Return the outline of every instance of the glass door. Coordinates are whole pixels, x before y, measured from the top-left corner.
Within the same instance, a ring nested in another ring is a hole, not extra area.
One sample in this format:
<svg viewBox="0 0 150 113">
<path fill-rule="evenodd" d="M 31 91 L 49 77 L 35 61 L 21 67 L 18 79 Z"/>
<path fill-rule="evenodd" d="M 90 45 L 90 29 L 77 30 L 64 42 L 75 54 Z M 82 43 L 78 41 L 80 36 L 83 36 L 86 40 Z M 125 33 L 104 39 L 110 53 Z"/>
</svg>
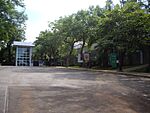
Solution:
<svg viewBox="0 0 150 113">
<path fill-rule="evenodd" d="M 17 66 L 29 66 L 30 64 L 30 48 L 24 47 L 18 47 L 17 60 Z"/>
</svg>

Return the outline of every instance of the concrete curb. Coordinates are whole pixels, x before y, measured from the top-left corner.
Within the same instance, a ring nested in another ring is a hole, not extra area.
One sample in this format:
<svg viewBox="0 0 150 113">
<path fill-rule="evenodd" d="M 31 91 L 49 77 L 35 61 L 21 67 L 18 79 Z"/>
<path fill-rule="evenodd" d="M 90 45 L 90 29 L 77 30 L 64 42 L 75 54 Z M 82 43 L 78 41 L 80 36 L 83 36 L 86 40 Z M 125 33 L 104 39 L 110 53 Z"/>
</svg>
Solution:
<svg viewBox="0 0 150 113">
<path fill-rule="evenodd" d="M 109 70 L 99 70 L 95 69 L 81 68 L 67 67 L 61 67 L 63 68 L 76 70 L 87 71 L 101 72 L 106 73 L 115 74 L 119 74 L 131 76 L 142 77 L 146 78 L 150 78 L 150 74 L 146 73 L 142 73 L 128 72 L 121 72 Z"/>
</svg>

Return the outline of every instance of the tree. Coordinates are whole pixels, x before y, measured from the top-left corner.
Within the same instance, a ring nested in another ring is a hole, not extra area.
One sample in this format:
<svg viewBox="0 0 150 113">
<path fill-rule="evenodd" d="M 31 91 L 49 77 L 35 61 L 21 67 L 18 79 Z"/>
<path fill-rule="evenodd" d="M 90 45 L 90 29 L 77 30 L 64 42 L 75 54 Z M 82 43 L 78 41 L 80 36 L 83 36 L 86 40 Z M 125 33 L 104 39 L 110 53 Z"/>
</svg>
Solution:
<svg viewBox="0 0 150 113">
<path fill-rule="evenodd" d="M 146 9 L 149 14 L 150 10 L 150 0 L 120 0 L 120 3 L 122 7 L 128 2 L 135 2 L 139 3 L 141 7 Z"/>
<path fill-rule="evenodd" d="M 83 58 L 83 51 L 87 43 L 88 47 L 92 46 L 91 45 L 96 43 L 100 45 L 96 48 L 101 52 L 98 53 L 103 53 L 104 59 L 103 57 L 103 62 L 107 62 L 108 52 L 112 52 L 112 51 L 117 53 L 119 58 L 119 66 L 121 71 L 122 69 L 124 54 L 127 53 L 131 53 L 136 50 L 149 45 L 149 31 L 150 33 L 149 24 L 149 15 L 141 6 L 137 1 L 133 0 L 134 1 L 129 0 L 122 6 L 116 5 L 113 9 L 112 1 L 108 0 L 107 1 L 106 8 L 100 8 L 99 6 L 93 7 L 94 6 L 91 7 L 87 10 L 81 10 L 74 14 L 68 16 L 62 17 L 59 19 L 49 24 L 50 30 L 43 35 L 38 37 L 48 37 L 46 38 L 37 38 L 37 43 L 39 40 L 38 49 L 47 48 L 49 48 L 44 51 L 47 56 L 51 56 L 49 52 L 50 52 L 51 48 L 57 47 L 57 49 L 52 49 L 56 51 L 51 53 L 57 53 L 57 55 L 61 58 L 66 58 L 66 66 L 70 65 L 70 60 L 75 51 L 74 48 L 74 44 L 79 41 L 82 42 L 81 48 L 80 49 L 80 53 Z M 59 42 L 58 44 L 53 46 L 53 44 L 57 42 Z M 51 41 L 53 43 L 48 43 Z M 54 41 L 57 40 L 56 42 Z"/>
<path fill-rule="evenodd" d="M 113 4 L 112 0 L 106 0 L 106 4 L 105 9 L 108 10 L 112 10 L 113 8 Z"/>
<path fill-rule="evenodd" d="M 66 60 L 66 66 L 67 66 L 71 65 L 69 64 L 70 62 L 74 47 L 74 43 L 78 41 L 78 37 L 76 35 L 78 31 L 77 24 L 77 20 L 76 22 L 75 15 L 73 14 L 67 17 L 61 18 L 53 24 L 53 27 L 54 25 L 53 30 L 57 32 L 54 33 L 57 33 L 59 38 L 61 41 L 62 46 L 61 47 L 60 53 L 62 56 L 66 56 L 67 57 Z"/>
<path fill-rule="evenodd" d="M 34 42 L 36 46 L 35 45 L 34 54 L 34 59 L 37 60 L 41 60 L 50 62 L 52 60 L 55 62 L 58 56 L 59 56 L 58 54 L 58 50 L 60 49 L 58 49 L 60 45 L 60 43 L 59 45 L 60 41 L 56 34 L 50 31 L 46 30 L 46 31 L 40 33 L 39 37 L 36 38 L 38 39 Z"/>
<path fill-rule="evenodd" d="M 101 37 L 99 40 L 99 44 L 104 48 L 112 48 L 118 52 L 119 62 L 119 70 L 122 71 L 122 69 L 124 54 L 127 52 L 131 52 L 141 48 L 143 44 L 144 45 L 146 45 L 142 42 L 145 42 L 145 37 L 146 39 L 149 34 L 149 23 L 150 15 L 145 13 L 140 7 L 140 5 L 134 2 L 128 2 L 121 8 L 117 5 L 114 9 L 114 10 L 108 12 L 108 10 L 105 15 L 106 15 L 105 18 L 101 18 L 100 22 L 99 31 L 101 35 Z"/>
<path fill-rule="evenodd" d="M 14 40 L 20 40 L 24 39 L 24 35 L 25 25 L 24 23 L 27 18 L 25 14 L 24 13 L 24 7 L 25 7 L 22 1 L 23 0 L 0 0 L 0 30 L 1 28 L 0 33 L 0 52 L 1 56 L 0 58 L 0 62 L 5 59 L 6 60 L 10 63 L 11 61 L 11 44 L 12 44 Z M 19 7 L 22 11 L 18 11 Z M 3 55 L 5 54 L 7 53 L 7 57 Z M 7 58 L 9 59 L 6 59 Z"/>
</svg>

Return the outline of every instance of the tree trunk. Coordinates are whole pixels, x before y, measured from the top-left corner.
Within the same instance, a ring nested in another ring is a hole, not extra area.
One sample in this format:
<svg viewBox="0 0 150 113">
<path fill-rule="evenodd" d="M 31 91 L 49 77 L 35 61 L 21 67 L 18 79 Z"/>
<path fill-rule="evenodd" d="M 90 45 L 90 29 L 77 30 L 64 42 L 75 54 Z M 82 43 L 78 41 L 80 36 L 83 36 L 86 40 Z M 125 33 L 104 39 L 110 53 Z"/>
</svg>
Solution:
<svg viewBox="0 0 150 113">
<path fill-rule="evenodd" d="M 9 65 L 13 63 L 12 62 L 11 59 L 12 61 L 11 49 L 12 47 L 11 46 L 13 42 L 15 39 L 16 38 L 12 38 L 7 44 L 8 54 L 8 63 Z"/>
<path fill-rule="evenodd" d="M 66 60 L 66 66 L 68 67 L 70 65 L 72 52 L 73 52 L 74 44 L 74 42 L 73 42 L 70 48 L 70 50 L 68 56 Z"/>
<path fill-rule="evenodd" d="M 150 46 L 149 48 L 149 68 L 150 66 Z"/>
<path fill-rule="evenodd" d="M 119 60 L 118 71 L 124 71 L 122 69 L 124 57 L 124 52 L 120 51 L 119 54 Z"/>
<path fill-rule="evenodd" d="M 69 65 L 69 55 L 66 60 L 66 67 L 70 66 Z"/>
<path fill-rule="evenodd" d="M 5 49 L 2 49 L 0 52 L 0 63 L 4 62 L 3 61 L 3 57 Z"/>
<path fill-rule="evenodd" d="M 83 42 L 80 52 L 81 56 L 81 60 L 83 60 L 83 62 L 82 66 L 84 66 L 84 60 L 83 51 L 85 44 L 85 39 L 83 37 Z"/>
<path fill-rule="evenodd" d="M 11 60 L 11 43 L 9 41 L 7 44 L 7 50 L 8 54 L 7 59 L 8 57 L 7 64 L 7 65 L 11 65 L 12 61 Z"/>
<path fill-rule="evenodd" d="M 149 48 L 149 56 L 148 63 L 149 63 L 147 71 L 150 72 L 150 45 Z"/>
<path fill-rule="evenodd" d="M 131 65 L 133 65 L 132 56 L 130 52 L 128 56 L 129 61 L 129 65 L 133 66 Z"/>
<path fill-rule="evenodd" d="M 11 45 L 9 45 L 8 52 L 8 60 L 10 64 L 12 63 L 11 58 Z"/>
<path fill-rule="evenodd" d="M 108 53 L 106 48 L 104 51 L 102 62 L 103 62 L 103 67 L 107 68 L 108 66 Z"/>
<path fill-rule="evenodd" d="M 83 50 L 85 45 L 85 41 L 83 39 L 83 42 L 80 53 L 82 56 L 80 57 L 83 57 Z"/>
</svg>

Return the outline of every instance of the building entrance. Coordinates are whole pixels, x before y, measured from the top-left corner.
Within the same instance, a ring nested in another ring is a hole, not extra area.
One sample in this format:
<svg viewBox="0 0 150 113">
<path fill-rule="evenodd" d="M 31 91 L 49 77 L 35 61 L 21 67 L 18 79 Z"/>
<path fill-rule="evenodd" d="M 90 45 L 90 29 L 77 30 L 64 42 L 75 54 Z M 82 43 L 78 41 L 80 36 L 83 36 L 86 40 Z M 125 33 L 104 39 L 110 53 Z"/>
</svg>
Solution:
<svg viewBox="0 0 150 113">
<path fill-rule="evenodd" d="M 30 64 L 30 48 L 24 47 L 18 47 L 17 58 L 17 66 L 29 66 Z"/>
<path fill-rule="evenodd" d="M 27 42 L 22 42 L 14 41 L 14 44 L 13 44 L 16 48 L 16 66 L 32 66 L 32 47 L 33 47 L 35 46 L 31 43 Z"/>
</svg>

